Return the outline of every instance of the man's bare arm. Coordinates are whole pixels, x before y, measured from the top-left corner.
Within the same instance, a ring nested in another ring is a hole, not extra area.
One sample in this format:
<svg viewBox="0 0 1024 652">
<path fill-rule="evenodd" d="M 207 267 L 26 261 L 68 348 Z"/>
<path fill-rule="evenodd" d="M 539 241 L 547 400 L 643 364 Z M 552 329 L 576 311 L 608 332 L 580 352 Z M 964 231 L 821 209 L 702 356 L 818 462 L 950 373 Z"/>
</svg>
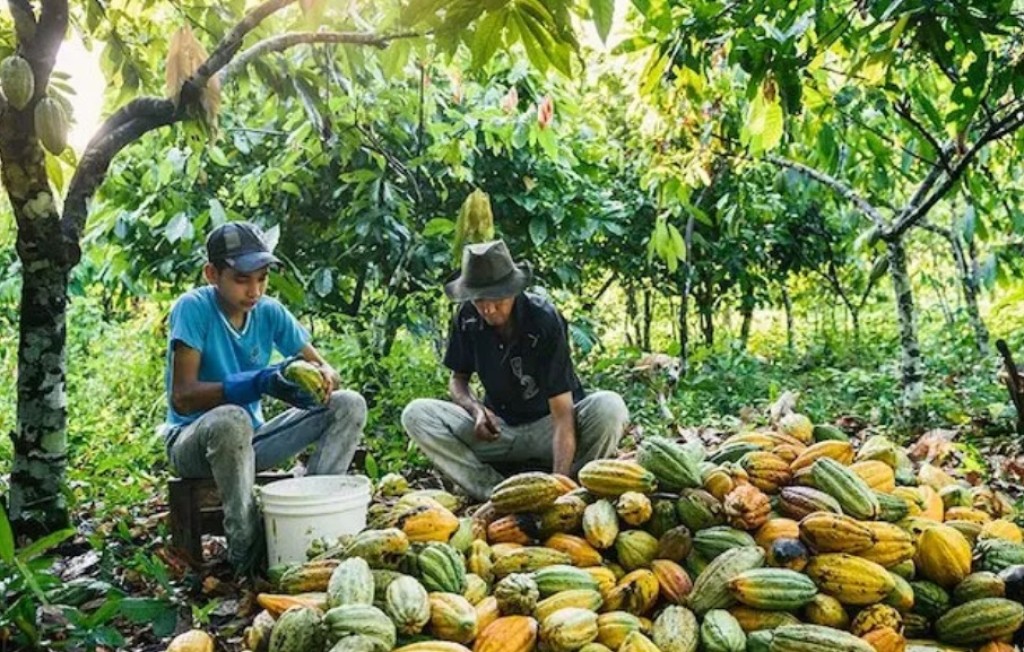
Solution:
<svg viewBox="0 0 1024 652">
<path fill-rule="evenodd" d="M 176 340 L 172 356 L 172 382 L 171 403 L 178 414 L 189 414 L 209 410 L 225 403 L 223 384 L 218 382 L 203 382 L 198 380 L 198 373 L 200 365 L 200 352 Z"/>
<path fill-rule="evenodd" d="M 552 441 L 553 451 L 553 467 L 552 472 L 566 475 L 570 474 L 577 447 L 573 399 L 571 391 L 549 398 L 549 404 L 554 426 L 554 433 Z"/>
<path fill-rule="evenodd" d="M 484 406 L 474 397 L 469 385 L 470 375 L 454 372 L 451 373 L 448 389 L 452 401 L 464 409 L 472 415 Z"/>
<path fill-rule="evenodd" d="M 499 437 L 500 429 L 496 416 L 479 401 L 474 397 L 469 385 L 470 374 L 452 372 L 449 382 L 449 393 L 452 401 L 468 412 L 474 420 L 474 434 L 478 439 L 487 440 L 494 440 Z"/>
</svg>

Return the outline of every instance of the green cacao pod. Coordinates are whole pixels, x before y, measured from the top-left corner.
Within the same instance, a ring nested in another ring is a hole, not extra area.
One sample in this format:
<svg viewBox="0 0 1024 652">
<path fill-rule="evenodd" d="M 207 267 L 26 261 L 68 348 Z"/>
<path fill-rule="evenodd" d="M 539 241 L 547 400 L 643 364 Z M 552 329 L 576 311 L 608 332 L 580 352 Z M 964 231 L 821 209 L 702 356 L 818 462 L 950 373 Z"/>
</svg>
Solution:
<svg viewBox="0 0 1024 652">
<path fill-rule="evenodd" d="M 539 569 L 531 575 L 536 584 L 542 597 L 546 597 L 562 591 L 580 589 L 599 590 L 598 581 L 586 570 L 567 565 L 553 565 Z"/>
<path fill-rule="evenodd" d="M 800 624 L 783 626 L 773 630 L 773 637 L 770 647 L 770 652 L 875 652 L 874 646 L 849 633 L 826 627 L 815 625 Z"/>
<path fill-rule="evenodd" d="M 696 462 L 683 447 L 670 440 L 663 437 L 652 436 L 645 439 L 639 445 L 636 458 L 638 463 L 653 474 L 662 490 L 677 492 L 686 488 L 698 488 L 701 484 L 701 475 Z"/>
<path fill-rule="evenodd" d="M 386 591 L 385 603 L 385 610 L 401 634 L 406 635 L 419 634 L 430 620 L 430 605 L 427 591 L 416 579 L 409 576 L 402 576 L 390 583 Z"/>
<path fill-rule="evenodd" d="M 521 573 L 513 573 L 499 581 L 495 587 L 493 593 L 498 603 L 499 612 L 503 615 L 531 615 L 537 605 L 540 595 L 537 584 L 531 576 Z"/>
<path fill-rule="evenodd" d="M 704 559 L 711 561 L 728 550 L 736 548 L 757 546 L 756 541 L 749 533 L 727 526 L 715 526 L 697 532 L 693 539 L 693 549 L 699 553 Z"/>
<path fill-rule="evenodd" d="M 433 543 L 425 546 L 417 557 L 420 575 L 424 587 L 431 592 L 437 592 L 461 594 L 465 589 L 465 563 L 463 555 L 447 544 Z"/>
<path fill-rule="evenodd" d="M 934 627 L 937 638 L 942 642 L 957 645 L 975 645 L 1013 634 L 1024 622 L 1024 605 L 1013 601 L 1001 598 L 984 598 L 955 607 L 935 621 Z"/>
<path fill-rule="evenodd" d="M 954 588 L 953 595 L 953 601 L 957 604 L 962 604 L 984 598 L 1005 597 L 1005 583 L 996 573 L 981 571 L 969 575 Z"/>
<path fill-rule="evenodd" d="M 628 571 L 649 567 L 658 550 L 658 540 L 644 530 L 628 530 L 619 534 L 616 538 L 615 548 L 618 561 L 623 568 Z"/>
<path fill-rule="evenodd" d="M 742 547 L 729 550 L 710 562 L 706 568 L 699 574 L 688 599 L 690 608 L 700 616 L 712 609 L 729 607 L 734 600 L 728 586 L 729 581 L 741 573 L 764 565 L 765 552 L 760 547 Z"/>
<path fill-rule="evenodd" d="M 676 509 L 680 522 L 692 532 L 696 532 L 725 523 L 724 509 L 720 501 L 708 492 L 701 489 L 687 489 L 682 492 L 676 504 Z"/>
<path fill-rule="evenodd" d="M 332 572 L 327 589 L 329 607 L 333 607 L 351 604 L 359 604 L 372 605 L 374 597 L 374 579 L 370 568 L 366 561 L 360 558 L 350 558 L 341 562 Z"/>
<path fill-rule="evenodd" d="M 330 609 L 324 614 L 323 623 L 327 630 L 328 641 L 332 644 L 345 637 L 355 635 L 362 635 L 380 641 L 382 650 L 390 650 L 395 646 L 397 635 L 395 626 L 391 619 L 381 610 L 376 607 L 367 605 L 346 605 Z M 313 648 L 294 648 L 297 649 L 315 649 Z"/>
<path fill-rule="evenodd" d="M 652 515 L 645 526 L 646 530 L 656 537 L 661 538 L 665 533 L 679 525 L 679 520 L 677 515 L 674 501 L 666 498 L 656 498 L 652 500 Z"/>
<path fill-rule="evenodd" d="M 679 606 L 669 606 L 664 608 L 655 620 L 653 626 L 652 637 L 655 644 L 663 652 L 695 652 L 699 642 L 699 630 L 696 617 L 689 609 Z"/>
<path fill-rule="evenodd" d="M 792 570 L 777 568 L 761 568 L 744 571 L 738 574 L 729 581 L 728 587 L 733 597 L 743 604 L 760 609 L 791 611 L 802 607 L 813 599 L 817 592 L 817 588 L 813 581 L 807 576 Z"/>
<path fill-rule="evenodd" d="M 41 99 L 36 105 L 34 111 L 34 119 L 36 134 L 45 149 L 55 155 L 61 154 L 67 146 L 67 136 L 69 128 L 69 121 L 63 105 L 57 100 L 48 96 Z"/>
<path fill-rule="evenodd" d="M 815 487 L 835 498 L 842 508 L 844 513 L 861 520 L 869 520 L 875 518 L 879 510 L 878 500 L 873 490 L 855 473 L 848 467 L 830 458 L 820 458 L 813 463 L 811 473 Z"/>
<path fill-rule="evenodd" d="M 706 652 L 744 652 L 746 645 L 746 635 L 736 619 L 727 611 L 719 609 L 713 609 L 706 614 L 700 628 L 701 647 Z"/>
<path fill-rule="evenodd" d="M 324 644 L 324 631 L 320 611 L 310 607 L 296 606 L 288 609 L 276 620 L 270 639 L 269 648 L 270 652 L 292 652 L 298 650 L 315 650 L 322 649 Z"/>
<path fill-rule="evenodd" d="M 950 597 L 946 590 L 932 582 L 923 580 L 910 582 L 914 595 L 914 602 L 911 612 L 920 614 L 933 621 L 948 611 L 951 605 Z"/>
<path fill-rule="evenodd" d="M 35 81 L 31 66 L 24 58 L 18 55 L 11 55 L 0 62 L 0 86 L 9 104 L 17 110 L 23 110 L 31 100 L 35 91 Z"/>
</svg>

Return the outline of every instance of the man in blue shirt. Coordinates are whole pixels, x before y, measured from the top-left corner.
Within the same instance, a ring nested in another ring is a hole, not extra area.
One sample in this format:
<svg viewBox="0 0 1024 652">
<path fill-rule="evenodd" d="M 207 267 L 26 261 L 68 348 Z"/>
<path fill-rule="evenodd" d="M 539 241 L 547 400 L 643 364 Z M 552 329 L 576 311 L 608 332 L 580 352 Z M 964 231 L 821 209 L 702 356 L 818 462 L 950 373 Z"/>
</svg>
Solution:
<svg viewBox="0 0 1024 652">
<path fill-rule="evenodd" d="M 515 265 L 503 240 L 468 245 L 463 252 L 461 275 L 446 285 L 447 296 L 461 304 L 453 320 L 444 363 L 451 371 L 449 390 L 451 401 L 416 399 L 407 406 L 402 415 L 404 429 L 439 469 L 478 501 L 488 500 L 493 487 L 504 478 L 489 462 L 518 462 L 543 466 L 563 475 L 575 474 L 587 461 L 613 455 L 629 421 L 628 409 L 619 394 L 605 390 L 586 394 L 570 360 L 566 322 L 556 308 L 544 298 L 525 292 L 531 278 L 528 265 Z M 486 392 L 482 402 L 473 395 L 468 383 L 475 372 Z"/>
<path fill-rule="evenodd" d="M 315 450 L 308 463 L 308 474 L 343 474 L 352 460 L 366 421 L 366 404 L 357 392 L 339 389 L 340 377 L 310 342 L 310 335 L 284 306 L 265 294 L 269 267 L 280 262 L 269 250 L 258 227 L 245 221 L 221 225 L 211 232 L 206 243 L 208 261 L 203 268 L 208 285 L 189 291 L 177 300 L 170 313 L 165 385 L 168 399 L 167 418 L 163 430 L 171 465 L 181 477 L 214 477 L 223 500 L 229 562 L 242 573 L 261 561 L 262 533 L 253 493 L 255 471 L 273 467 L 315 443 Z M 319 404 L 312 395 L 284 378 L 283 366 L 298 357 L 318 366 L 330 395 L 326 404 Z M 268 394 L 294 407 L 265 423 L 259 399 Z M 275 349 L 289 360 L 271 366 L 270 359 Z"/>
</svg>

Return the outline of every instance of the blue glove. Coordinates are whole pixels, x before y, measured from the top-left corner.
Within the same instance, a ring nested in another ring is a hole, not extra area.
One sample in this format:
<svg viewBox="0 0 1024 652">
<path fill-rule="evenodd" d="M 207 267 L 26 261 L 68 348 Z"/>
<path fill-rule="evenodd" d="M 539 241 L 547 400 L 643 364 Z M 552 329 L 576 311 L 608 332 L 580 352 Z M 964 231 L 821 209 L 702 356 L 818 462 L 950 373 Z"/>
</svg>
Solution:
<svg viewBox="0 0 1024 652">
<path fill-rule="evenodd" d="M 284 377 L 283 370 L 295 358 L 291 358 L 281 363 L 261 369 L 236 373 L 228 376 L 223 383 L 224 399 L 230 404 L 245 405 L 257 401 L 262 395 L 269 395 L 300 409 L 309 409 L 323 407 L 312 394 Z"/>
</svg>

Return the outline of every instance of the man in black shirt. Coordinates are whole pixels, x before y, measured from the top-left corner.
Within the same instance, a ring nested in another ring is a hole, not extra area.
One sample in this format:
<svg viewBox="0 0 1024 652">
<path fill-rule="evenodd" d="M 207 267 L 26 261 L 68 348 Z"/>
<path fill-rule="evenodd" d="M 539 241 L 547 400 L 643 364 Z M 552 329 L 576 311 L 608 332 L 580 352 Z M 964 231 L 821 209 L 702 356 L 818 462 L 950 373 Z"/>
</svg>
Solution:
<svg viewBox="0 0 1024 652">
<path fill-rule="evenodd" d="M 533 462 L 550 466 L 553 473 L 574 475 L 585 462 L 613 454 L 629 420 L 628 409 L 619 394 L 603 390 L 586 395 L 570 361 L 567 327 L 564 319 L 548 300 L 524 291 L 531 279 L 529 264 L 515 265 L 503 240 L 470 245 L 464 248 L 461 274 L 444 287 L 449 298 L 461 303 L 452 323 L 444 364 L 452 371 L 449 386 L 451 401 L 416 399 L 403 411 L 402 422 L 407 433 L 441 471 L 477 500 L 488 500 L 493 487 L 504 478 L 488 462 Z M 482 402 L 473 395 L 468 383 L 476 372 L 486 393 Z"/>
</svg>

